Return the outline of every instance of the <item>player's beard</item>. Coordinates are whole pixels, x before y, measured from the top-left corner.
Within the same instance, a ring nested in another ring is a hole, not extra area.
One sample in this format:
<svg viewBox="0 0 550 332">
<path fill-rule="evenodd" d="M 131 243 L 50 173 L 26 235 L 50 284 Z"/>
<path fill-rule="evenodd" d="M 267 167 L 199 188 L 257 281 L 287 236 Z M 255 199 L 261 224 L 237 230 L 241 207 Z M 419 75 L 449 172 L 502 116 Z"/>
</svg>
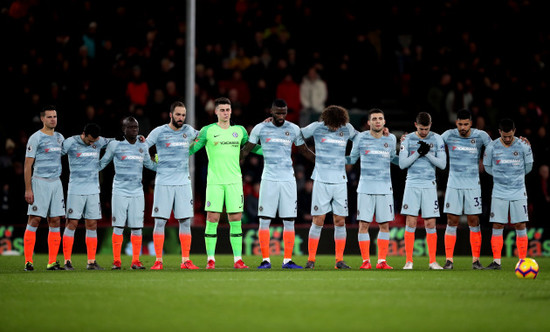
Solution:
<svg viewBox="0 0 550 332">
<path fill-rule="evenodd" d="M 173 118 L 171 121 L 173 126 L 176 128 L 178 128 L 178 129 L 182 127 L 183 125 L 183 121 L 179 122 L 180 123 L 176 122 Z"/>
<path fill-rule="evenodd" d="M 459 132 L 462 137 L 467 137 L 469 132 L 469 130 L 465 131 L 467 130 L 461 130 L 463 131 L 459 131 Z"/>
</svg>

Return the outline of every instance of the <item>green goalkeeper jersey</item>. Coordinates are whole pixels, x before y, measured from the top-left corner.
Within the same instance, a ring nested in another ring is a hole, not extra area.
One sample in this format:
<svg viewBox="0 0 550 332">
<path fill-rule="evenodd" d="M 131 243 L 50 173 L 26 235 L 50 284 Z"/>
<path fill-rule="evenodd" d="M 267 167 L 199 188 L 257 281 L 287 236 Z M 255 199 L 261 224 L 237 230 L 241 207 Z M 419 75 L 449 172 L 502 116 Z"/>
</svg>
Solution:
<svg viewBox="0 0 550 332">
<path fill-rule="evenodd" d="M 240 154 L 241 146 L 245 144 L 248 140 L 248 135 L 244 127 L 238 125 L 230 126 L 226 129 L 221 128 L 216 122 L 202 128 L 195 142 L 190 148 L 190 154 L 193 154 L 205 146 L 208 158 L 208 167 L 207 184 L 225 184 L 242 183 L 242 175 L 240 167 Z M 257 149 L 252 151 L 258 154 L 262 153 Z"/>
</svg>

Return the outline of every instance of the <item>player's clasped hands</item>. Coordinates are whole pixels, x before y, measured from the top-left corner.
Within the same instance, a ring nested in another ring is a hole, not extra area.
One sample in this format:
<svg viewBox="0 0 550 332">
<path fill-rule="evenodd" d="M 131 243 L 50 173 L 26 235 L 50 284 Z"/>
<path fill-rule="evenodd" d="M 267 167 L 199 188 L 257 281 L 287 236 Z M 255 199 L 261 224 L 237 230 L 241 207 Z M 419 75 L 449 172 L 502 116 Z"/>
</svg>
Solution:
<svg viewBox="0 0 550 332">
<path fill-rule="evenodd" d="M 419 141 L 418 144 L 420 145 L 417 151 L 420 155 L 421 156 L 423 156 L 427 154 L 430 150 L 430 145 L 426 143 L 423 141 Z"/>
</svg>

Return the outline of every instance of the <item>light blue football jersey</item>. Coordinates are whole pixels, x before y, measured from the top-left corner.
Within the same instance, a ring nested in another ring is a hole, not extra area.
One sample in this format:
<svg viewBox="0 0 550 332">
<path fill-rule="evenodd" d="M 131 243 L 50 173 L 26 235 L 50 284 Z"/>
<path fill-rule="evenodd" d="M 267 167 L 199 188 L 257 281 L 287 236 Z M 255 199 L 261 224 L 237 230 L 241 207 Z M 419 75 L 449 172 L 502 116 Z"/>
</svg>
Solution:
<svg viewBox="0 0 550 332">
<path fill-rule="evenodd" d="M 126 140 L 122 141 L 114 141 L 109 144 L 104 155 L 100 161 L 100 169 L 102 169 L 113 160 L 115 172 L 112 189 L 113 195 L 129 197 L 143 195 L 142 176 L 144 166 L 154 171 L 157 169 L 157 164 L 151 160 L 148 150 L 149 146 L 145 143 L 137 141 L 133 145 Z"/>
<path fill-rule="evenodd" d="M 392 134 L 378 138 L 373 137 L 368 130 L 357 135 L 353 140 L 353 147 L 349 159 L 349 163 L 354 164 L 360 157 L 361 172 L 357 192 L 367 194 L 393 194 L 390 167 L 392 162 L 398 163 L 396 151 L 396 137 Z"/>
<path fill-rule="evenodd" d="M 304 141 L 299 127 L 291 122 L 285 121 L 281 127 L 276 126 L 271 122 L 266 123 L 262 122 L 255 126 L 251 132 L 248 141 L 255 144 L 261 144 L 264 158 L 264 166 L 262 175 L 262 179 L 273 181 L 291 181 L 295 180 L 294 171 L 292 164 L 291 153 L 293 144 L 297 146 L 303 145 Z"/>
<path fill-rule="evenodd" d="M 511 146 L 505 147 L 499 138 L 491 142 L 487 148 L 484 155 L 483 164 L 487 167 L 492 168 L 492 172 L 494 185 L 493 186 L 492 197 L 508 200 L 512 200 L 527 199 L 527 194 L 525 184 L 525 176 L 527 166 L 531 166 L 534 161 L 531 148 L 514 136 L 514 140 Z"/>
<path fill-rule="evenodd" d="M 55 131 L 52 136 L 46 134 L 41 131 L 37 131 L 28 139 L 26 150 L 26 157 L 33 158 L 35 159 L 33 166 L 33 177 L 52 179 L 60 177 L 62 169 L 61 163 L 62 147 L 64 139 L 63 135 Z"/>
<path fill-rule="evenodd" d="M 346 158 L 345 158 L 347 142 L 355 137 L 357 133 L 353 126 L 348 123 L 335 131 L 331 131 L 323 122 L 315 122 L 301 129 L 304 138 L 314 137 L 315 146 L 315 166 L 311 178 L 316 181 L 327 183 L 340 183 L 347 182 L 347 177 L 345 169 Z"/>
<path fill-rule="evenodd" d="M 100 193 L 99 178 L 99 166 L 100 150 L 106 146 L 112 139 L 108 139 L 101 137 L 91 145 L 86 145 L 78 134 L 70 137 L 63 142 L 63 147 L 62 154 L 68 156 L 70 174 L 68 188 L 68 194 L 77 195 L 88 195 Z"/>
<path fill-rule="evenodd" d="M 189 172 L 189 147 L 196 137 L 199 132 L 185 123 L 179 130 L 172 130 L 169 125 L 165 124 L 154 129 L 147 138 L 146 142 L 149 147 L 155 145 L 158 156 L 158 163 L 157 174 L 155 180 L 155 184 L 160 185 L 185 185 L 191 183 Z"/>
<path fill-rule="evenodd" d="M 486 148 L 491 142 L 490 136 L 484 131 L 472 128 L 469 137 L 462 137 L 457 128 L 445 131 L 441 136 L 447 147 L 449 158 L 449 173 L 447 187 L 458 189 L 475 189 L 480 187 L 479 170 L 479 162 L 483 146 Z"/>
<path fill-rule="evenodd" d="M 444 169 L 446 165 L 446 154 L 443 140 L 440 135 L 430 132 L 425 139 L 421 140 L 429 144 L 431 148 L 428 154 L 417 159 L 416 155 L 420 139 L 416 133 L 409 134 L 401 144 L 399 156 L 399 164 L 402 169 L 408 168 L 407 172 L 406 185 L 418 188 L 436 188 L 436 167 Z"/>
</svg>

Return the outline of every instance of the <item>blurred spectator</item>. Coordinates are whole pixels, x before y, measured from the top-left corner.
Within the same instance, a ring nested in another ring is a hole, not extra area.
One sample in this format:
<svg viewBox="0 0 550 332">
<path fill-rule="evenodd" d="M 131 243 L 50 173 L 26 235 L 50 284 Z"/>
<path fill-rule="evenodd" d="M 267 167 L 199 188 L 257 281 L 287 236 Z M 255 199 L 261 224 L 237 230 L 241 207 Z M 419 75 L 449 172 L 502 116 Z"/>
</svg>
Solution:
<svg viewBox="0 0 550 332">
<path fill-rule="evenodd" d="M 277 86 L 276 94 L 276 98 L 285 100 L 288 106 L 288 114 L 286 118 L 289 122 L 292 122 L 296 124 L 300 124 L 300 112 L 301 108 L 300 95 L 300 86 L 294 81 L 292 76 L 290 72 L 287 72 L 283 79 Z"/>
<path fill-rule="evenodd" d="M 302 106 L 303 107 L 300 114 L 300 126 L 304 127 L 313 121 L 318 121 L 318 118 L 325 107 L 325 103 L 328 95 L 327 86 L 325 82 L 320 77 L 315 67 L 311 67 L 303 78 L 303 79 L 300 85 L 300 98 Z"/>
<path fill-rule="evenodd" d="M 132 70 L 132 78 L 127 84 L 126 90 L 126 94 L 128 98 L 130 103 L 138 105 L 145 106 L 149 97 L 149 87 L 146 81 L 143 80 L 142 75 L 142 71 L 140 66 L 134 66 Z"/>
</svg>

